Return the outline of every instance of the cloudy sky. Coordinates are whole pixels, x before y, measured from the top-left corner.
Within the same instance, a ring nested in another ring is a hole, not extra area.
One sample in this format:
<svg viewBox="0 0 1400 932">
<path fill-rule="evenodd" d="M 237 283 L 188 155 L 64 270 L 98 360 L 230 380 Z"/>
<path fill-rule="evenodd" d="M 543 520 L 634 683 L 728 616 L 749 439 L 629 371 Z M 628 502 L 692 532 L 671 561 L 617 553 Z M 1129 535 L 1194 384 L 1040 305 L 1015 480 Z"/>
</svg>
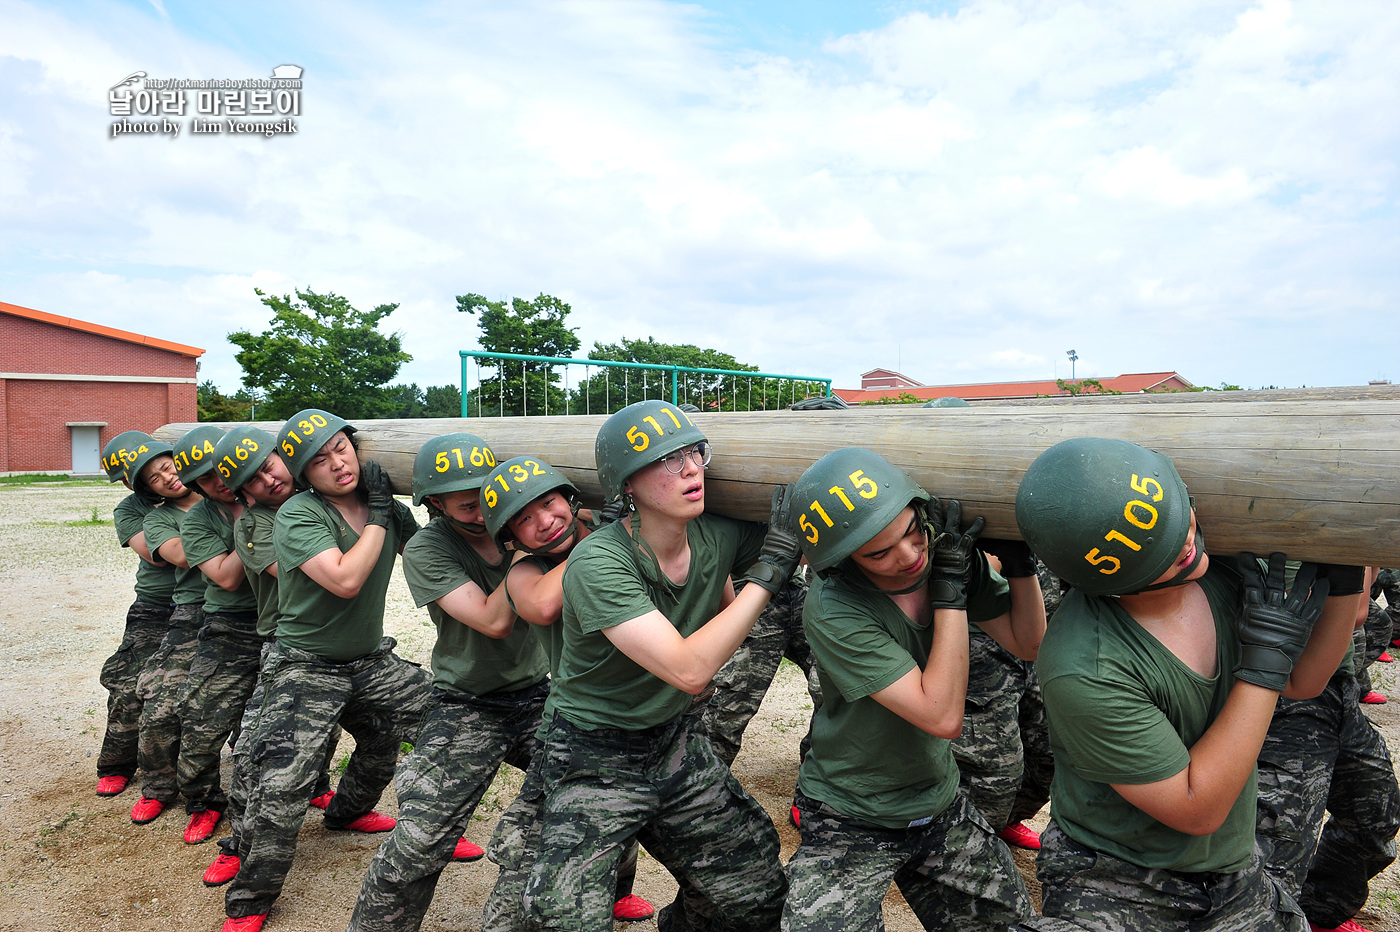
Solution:
<svg viewBox="0 0 1400 932">
<path fill-rule="evenodd" d="M 475 319 L 455 313 L 455 294 L 556 295 L 570 302 L 582 344 L 645 336 L 721 349 L 765 370 L 830 377 L 851 388 L 866 369 L 895 365 L 927 384 L 1065 377 L 1075 348 L 1078 377 L 1175 369 L 1197 385 L 1345 385 L 1400 376 L 1400 167 L 1400 5 L 1391 0 L 1031 2 L 539 0 L 435 4 L 114 2 L 0 3 L 0 300 L 205 347 L 201 374 L 231 391 L 241 379 L 226 332 L 268 323 L 253 289 L 337 291 L 363 307 L 399 302 L 390 322 L 414 357 L 401 378 L 424 385 L 458 381 L 458 350 L 477 348 Z M 179 138 L 111 137 L 108 89 L 136 70 L 155 78 L 265 78 L 282 63 L 305 68 L 298 134 L 278 138 L 189 136 L 193 91 Z"/>
</svg>

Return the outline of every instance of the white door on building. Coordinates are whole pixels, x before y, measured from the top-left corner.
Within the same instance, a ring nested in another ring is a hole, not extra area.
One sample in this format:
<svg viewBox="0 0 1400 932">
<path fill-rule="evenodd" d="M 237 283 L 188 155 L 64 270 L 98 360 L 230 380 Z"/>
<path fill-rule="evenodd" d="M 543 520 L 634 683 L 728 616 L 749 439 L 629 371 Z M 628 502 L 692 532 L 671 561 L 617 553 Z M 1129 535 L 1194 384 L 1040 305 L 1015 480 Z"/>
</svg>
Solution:
<svg viewBox="0 0 1400 932">
<path fill-rule="evenodd" d="M 71 426 L 72 452 L 72 472 L 76 474 L 101 472 L 99 439 L 101 427 L 97 426 Z"/>
</svg>

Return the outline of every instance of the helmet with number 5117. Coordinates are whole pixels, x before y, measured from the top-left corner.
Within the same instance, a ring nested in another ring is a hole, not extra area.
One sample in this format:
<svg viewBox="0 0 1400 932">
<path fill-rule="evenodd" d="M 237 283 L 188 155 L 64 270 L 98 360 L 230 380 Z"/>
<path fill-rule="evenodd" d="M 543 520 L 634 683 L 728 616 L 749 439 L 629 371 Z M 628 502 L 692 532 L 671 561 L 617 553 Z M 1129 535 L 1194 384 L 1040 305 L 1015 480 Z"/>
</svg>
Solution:
<svg viewBox="0 0 1400 932">
<path fill-rule="evenodd" d="M 661 459 L 671 453 L 708 440 L 688 414 L 675 405 L 659 400 L 647 400 L 628 405 L 609 417 L 600 430 L 595 441 L 595 460 L 605 501 L 611 501 L 622 495 L 625 481 L 642 468 Z"/>
<path fill-rule="evenodd" d="M 798 532 L 803 550 L 811 567 L 821 575 L 825 575 L 889 525 L 912 502 L 927 502 L 931 496 L 901 469 L 871 450 L 848 446 L 825 455 L 808 468 L 794 486 L 793 508 L 798 520 Z"/>
<path fill-rule="evenodd" d="M 426 496 L 480 488 L 498 461 L 485 439 L 467 432 L 456 432 L 435 437 L 423 444 L 415 456 L 412 485 L 414 505 L 420 505 Z"/>
<path fill-rule="evenodd" d="M 1042 453 L 1027 470 L 1018 489 L 1015 508 L 1018 527 L 1027 544 L 1054 574 L 1088 595 L 1120 595 L 1138 592 L 1153 584 L 1175 564 L 1185 545 L 1191 522 L 1191 504 L 1186 487 L 1170 458 L 1133 443 L 1117 439 L 1077 438 L 1059 443 Z"/>
</svg>

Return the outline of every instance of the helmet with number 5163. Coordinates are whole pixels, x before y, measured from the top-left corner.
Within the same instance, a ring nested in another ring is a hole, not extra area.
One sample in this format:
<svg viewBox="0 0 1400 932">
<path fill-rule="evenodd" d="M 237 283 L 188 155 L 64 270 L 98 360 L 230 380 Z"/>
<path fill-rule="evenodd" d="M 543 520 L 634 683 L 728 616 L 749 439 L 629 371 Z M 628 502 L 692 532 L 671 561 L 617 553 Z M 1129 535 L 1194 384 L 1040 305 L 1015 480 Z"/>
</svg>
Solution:
<svg viewBox="0 0 1400 932">
<path fill-rule="evenodd" d="M 848 446 L 825 455 L 808 468 L 794 486 L 793 510 L 797 516 L 799 536 L 803 551 L 811 567 L 821 575 L 825 575 L 889 525 L 912 502 L 927 502 L 931 496 L 901 469 L 871 450 Z"/>
<path fill-rule="evenodd" d="M 688 414 L 675 405 L 659 400 L 647 400 L 628 405 L 609 417 L 600 430 L 595 441 L 595 460 L 605 501 L 611 501 L 622 495 L 624 482 L 639 470 L 673 452 L 690 447 L 707 439 Z"/>
<path fill-rule="evenodd" d="M 1088 595 L 1120 595 L 1138 592 L 1153 584 L 1173 566 L 1185 546 L 1191 522 L 1191 505 L 1187 489 L 1170 458 L 1122 439 L 1078 438 L 1060 442 L 1040 455 L 1027 470 L 1018 489 L 1015 512 L 1018 526 L 1027 544 L 1054 574 Z"/>
<path fill-rule="evenodd" d="M 257 427 L 245 425 L 230 429 L 217 443 L 214 450 L 215 468 L 229 491 L 237 491 L 254 475 L 276 448 L 276 440 L 271 434 Z"/>
<path fill-rule="evenodd" d="M 498 461 L 485 439 L 467 432 L 456 432 L 435 437 L 423 444 L 415 456 L 412 485 L 414 505 L 420 505 L 426 496 L 480 488 Z"/>
<path fill-rule="evenodd" d="M 354 433 L 356 429 L 341 418 L 322 409 L 303 409 L 290 417 L 284 424 L 276 439 L 284 461 L 293 480 L 299 483 L 306 465 L 335 433 L 343 431 L 348 435 Z"/>
</svg>

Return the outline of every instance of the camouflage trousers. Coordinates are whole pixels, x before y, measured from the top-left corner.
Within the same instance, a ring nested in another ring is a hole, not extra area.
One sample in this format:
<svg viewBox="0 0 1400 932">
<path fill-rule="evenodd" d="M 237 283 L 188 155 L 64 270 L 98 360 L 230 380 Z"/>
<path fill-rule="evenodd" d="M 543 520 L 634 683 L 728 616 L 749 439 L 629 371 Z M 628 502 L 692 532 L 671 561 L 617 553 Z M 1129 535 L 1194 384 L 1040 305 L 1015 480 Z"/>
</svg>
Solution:
<svg viewBox="0 0 1400 932">
<path fill-rule="evenodd" d="M 1400 825 L 1400 790 L 1385 740 L 1359 708 L 1357 683 L 1349 677 L 1334 676 L 1320 696 L 1310 700 L 1280 699 L 1260 756 L 1256 832 L 1265 854 L 1267 870 L 1302 907 L 1313 924 L 1331 929 L 1352 918 L 1369 898 L 1368 880 L 1396 859 L 1395 835 Z M 1324 810 L 1331 813 L 1324 826 Z"/>
<path fill-rule="evenodd" d="M 683 715 L 666 724 L 639 731 L 579 729 L 556 714 L 545 743 L 543 822 L 537 857 L 525 888 L 526 912 L 545 929 L 608 932 L 612 929 L 612 893 L 617 865 L 627 844 L 645 828 L 647 850 L 686 888 L 715 905 L 714 928 L 729 930 L 776 930 L 787 885 L 778 859 L 779 843 L 774 824 L 718 758 L 692 715 Z"/>
<path fill-rule="evenodd" d="M 106 728 L 97 763 L 98 777 L 121 776 L 131 778 L 137 770 L 139 726 L 143 703 L 138 690 L 139 679 L 144 666 L 160 647 L 169 628 L 173 605 L 152 603 L 138 600 L 129 607 L 121 644 L 102 666 L 98 682 L 109 692 Z"/>
<path fill-rule="evenodd" d="M 169 805 L 179 793 L 176 769 L 182 734 L 182 714 L 189 669 L 198 645 L 198 633 L 203 621 L 202 604 L 176 605 L 170 617 L 170 625 L 159 647 L 146 663 L 138 680 L 137 694 L 142 701 L 138 740 L 138 760 L 142 775 L 142 795 Z"/>
<path fill-rule="evenodd" d="M 340 829 L 372 810 L 393 775 L 402 741 L 416 743 L 430 696 L 430 673 L 393 655 L 394 639 L 384 637 L 379 650 L 346 663 L 332 663 L 316 655 L 276 643 L 268 649 L 263 668 L 264 695 L 251 764 L 257 783 L 255 802 L 251 800 L 244 822 L 248 848 L 240 871 L 226 893 L 226 914 L 233 918 L 268 912 L 280 893 L 295 854 L 297 838 L 316 787 L 334 726 L 343 725 L 357 744 L 324 819 L 327 829 Z"/>
<path fill-rule="evenodd" d="M 796 577 L 782 587 L 758 618 L 749 634 L 731 658 L 720 669 L 713 680 L 715 691 L 703 713 L 703 721 L 716 755 L 727 765 L 732 765 L 740 750 L 743 733 L 760 706 L 784 657 L 798 665 L 807 677 L 808 691 L 813 703 L 813 714 L 821 707 L 822 699 L 815 661 L 802 628 L 802 616 L 808 585 Z M 808 733 L 802 740 L 799 757 L 804 757 L 810 746 L 810 725 Z"/>
<path fill-rule="evenodd" d="M 264 693 L 264 680 L 260 672 L 253 690 L 245 706 L 244 714 L 239 726 L 239 737 L 232 750 L 233 767 L 225 815 L 229 823 L 231 834 L 217 842 L 223 853 L 242 858 L 247 854 L 247 834 L 244 825 L 248 808 L 256 804 L 257 776 L 250 764 L 252 756 L 247 749 L 256 744 Z M 321 772 L 312 794 L 312 799 L 330 790 L 330 768 L 343 730 L 336 724 L 327 744 Z M 260 653 L 264 663 L 274 641 L 269 639 L 263 643 Z"/>
<path fill-rule="evenodd" d="M 1304 932 L 1308 930 L 1300 908 L 1263 868 L 1261 851 L 1256 847 L 1251 863 L 1241 871 L 1193 873 L 1141 867 L 1089 848 L 1067 837 L 1053 820 L 1041 835 L 1042 847 L 1037 858 L 1037 877 L 1042 886 L 1042 916 L 1023 922 L 1021 927 L 1041 932 Z"/>
<path fill-rule="evenodd" d="M 536 734 L 549 688 L 547 680 L 516 692 L 468 697 L 437 689 L 415 750 L 401 763 L 394 778 L 399 807 L 398 823 L 371 861 L 359 893 L 349 928 L 353 932 L 395 932 L 420 929 L 443 869 L 451 862 L 453 849 L 503 761 L 526 771 L 537 748 Z"/>
<path fill-rule="evenodd" d="M 525 885 L 538 852 L 541 825 L 540 810 L 544 795 L 544 753 L 534 753 L 518 794 L 499 819 L 487 847 L 487 857 L 499 867 L 498 878 L 484 908 L 482 932 L 527 932 L 538 927 L 525 916 L 523 901 Z M 631 893 L 634 885 L 639 844 L 634 838 L 626 847 L 619 863 L 613 898 L 617 900 Z"/>
<path fill-rule="evenodd" d="M 223 745 L 232 737 L 236 745 L 239 739 L 239 724 L 258 679 L 260 659 L 265 639 L 256 636 L 256 613 L 210 613 L 205 616 L 194 658 L 190 664 L 183 706 L 182 736 L 176 771 L 180 792 L 184 795 L 186 811 L 190 813 L 206 810 L 226 812 L 228 800 L 220 782 L 220 762 Z"/>
<path fill-rule="evenodd" d="M 1019 660 L 1002 649 L 994 639 L 977 629 L 970 632 L 970 665 L 962 734 L 950 744 L 960 772 L 960 787 L 996 831 L 1035 815 L 1048 802 L 1054 770 L 1044 706 L 1033 663 Z"/>
<path fill-rule="evenodd" d="M 1360 695 L 1365 695 L 1374 689 L 1369 674 L 1369 667 L 1376 662 L 1380 654 L 1391 646 L 1393 627 L 1391 615 L 1373 599 L 1369 606 L 1367 619 L 1363 627 L 1355 631 L 1353 639 L 1353 652 Z"/>
<path fill-rule="evenodd" d="M 1011 854 L 976 808 L 962 795 L 925 825 L 903 829 L 890 829 L 841 815 L 829 806 L 797 792 L 795 802 L 800 812 L 801 843 L 788 865 L 789 890 L 781 924 L 783 932 L 884 932 L 883 901 L 891 882 L 895 883 L 926 930 L 1005 930 L 1033 913 L 1028 893 Z"/>
</svg>

